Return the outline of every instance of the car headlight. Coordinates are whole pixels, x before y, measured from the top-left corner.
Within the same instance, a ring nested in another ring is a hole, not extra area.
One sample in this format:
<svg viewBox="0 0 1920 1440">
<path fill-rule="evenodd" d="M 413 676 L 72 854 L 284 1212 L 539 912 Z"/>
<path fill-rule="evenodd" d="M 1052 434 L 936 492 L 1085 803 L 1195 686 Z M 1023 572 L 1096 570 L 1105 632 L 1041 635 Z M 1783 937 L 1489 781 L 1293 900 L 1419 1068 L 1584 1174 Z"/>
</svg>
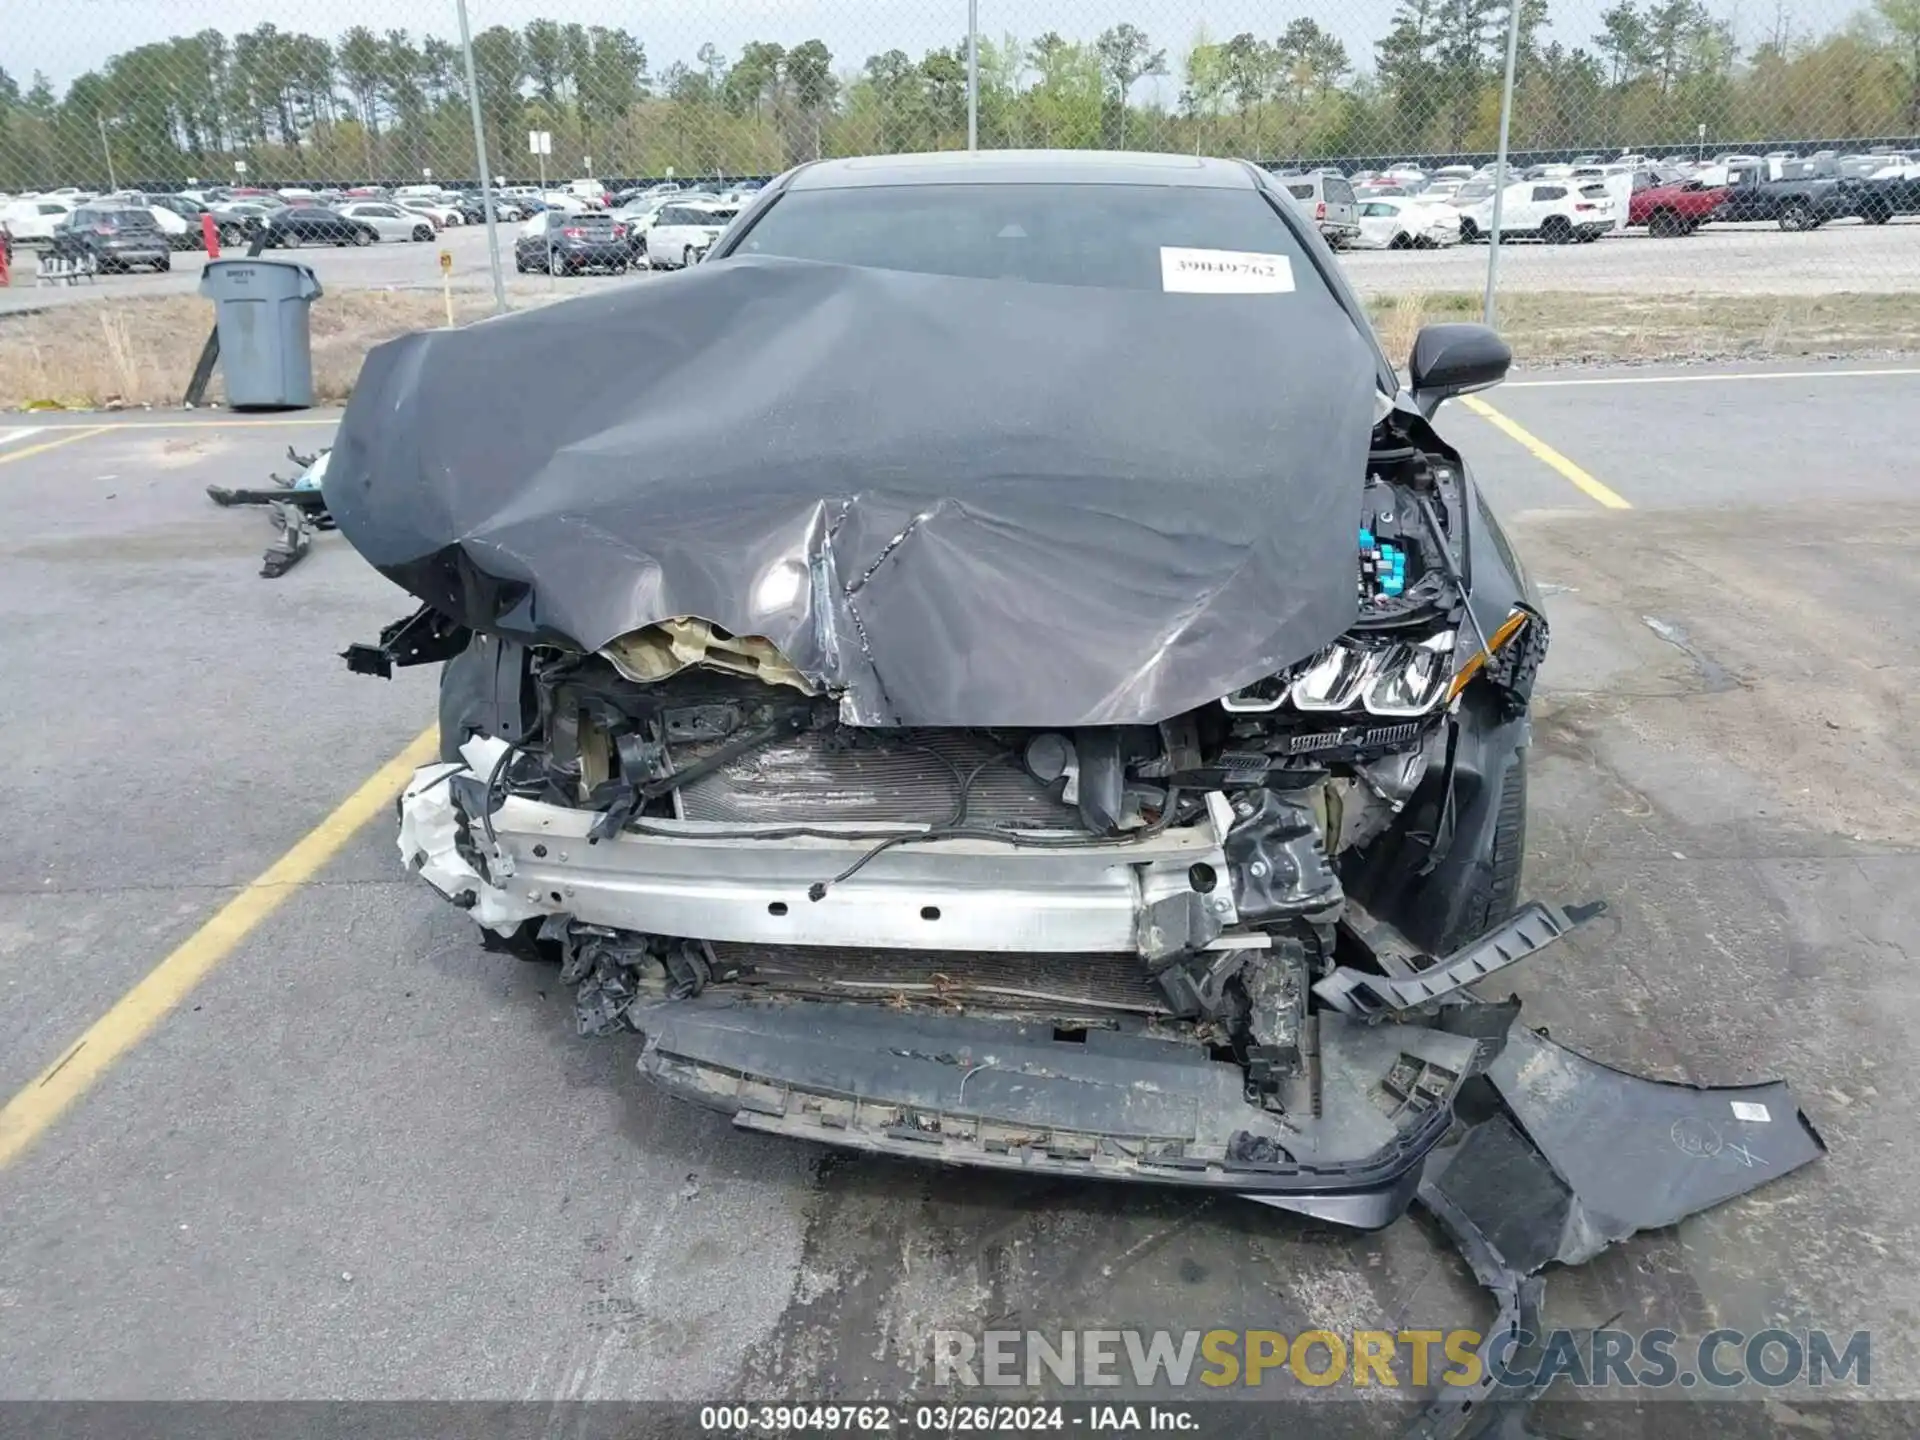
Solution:
<svg viewBox="0 0 1920 1440">
<path fill-rule="evenodd" d="M 1455 637 L 1452 631 L 1444 631 L 1416 644 L 1399 643 L 1380 653 L 1362 702 L 1367 713 L 1391 717 L 1412 717 L 1425 714 L 1446 696 Z"/>
<path fill-rule="evenodd" d="M 1341 638 L 1301 665 L 1222 697 L 1221 708 L 1233 713 L 1269 713 L 1289 705 L 1297 711 L 1326 713 L 1359 710 L 1376 716 L 1402 719 L 1423 716 L 1452 700 L 1483 667 L 1489 653 L 1497 653 L 1524 627 L 1529 615 L 1517 609 L 1489 638 L 1489 652 L 1477 648 L 1456 668 L 1456 631 L 1446 628 L 1418 640 L 1349 636 Z"/>
</svg>

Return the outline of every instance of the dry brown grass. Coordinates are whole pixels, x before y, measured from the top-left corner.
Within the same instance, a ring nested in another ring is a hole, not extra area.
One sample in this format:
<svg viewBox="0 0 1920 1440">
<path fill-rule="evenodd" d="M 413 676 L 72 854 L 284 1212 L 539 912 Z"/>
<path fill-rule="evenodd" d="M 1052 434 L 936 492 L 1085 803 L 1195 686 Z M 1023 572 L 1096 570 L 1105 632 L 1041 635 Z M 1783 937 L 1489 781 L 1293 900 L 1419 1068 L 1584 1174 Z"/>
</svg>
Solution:
<svg viewBox="0 0 1920 1440">
<path fill-rule="evenodd" d="M 1523 366 L 1582 362 L 1681 362 L 1712 359 L 1773 359 L 1915 350 L 1920 347 L 1920 294 L 1839 294 L 1824 296 L 1657 296 L 1521 292 L 1499 298 L 1497 324 Z M 1421 325 L 1436 321 L 1479 319 L 1481 295 L 1450 292 L 1380 296 L 1365 302 L 1385 350 L 1396 362 L 1404 360 Z"/>
<path fill-rule="evenodd" d="M 0 409 L 18 409 L 49 402 L 73 408 L 179 405 L 212 321 L 212 303 L 196 296 L 174 295 L 56 306 L 30 314 L 0 317 Z M 311 309 L 315 398 L 323 403 L 345 400 L 369 347 L 410 331 L 445 326 L 446 316 L 442 294 L 428 291 L 343 290 L 329 293 Z M 464 324 L 491 312 L 490 296 L 454 293 L 455 321 Z M 220 399 L 220 381 L 217 367 L 209 399 Z"/>
<path fill-rule="evenodd" d="M 1920 294 L 1844 294 L 1820 297 L 1750 296 L 1670 297 L 1547 293 L 1502 296 L 1498 321 L 1522 366 L 1576 362 L 1783 358 L 1905 351 L 1920 347 Z M 178 405 L 211 322 L 211 304 L 195 296 L 175 295 L 54 306 L 44 311 L 0 317 L 0 410 L 51 402 L 75 408 Z M 406 332 L 445 325 L 443 296 L 434 291 L 330 290 L 311 312 L 316 398 L 323 403 L 346 399 L 369 347 Z M 1366 302 L 1388 356 L 1402 362 L 1423 323 L 1478 318 L 1479 295 L 1447 292 L 1380 296 Z M 490 313 L 485 293 L 455 292 L 455 319 L 463 324 Z M 518 296 L 515 304 L 543 303 Z"/>
</svg>

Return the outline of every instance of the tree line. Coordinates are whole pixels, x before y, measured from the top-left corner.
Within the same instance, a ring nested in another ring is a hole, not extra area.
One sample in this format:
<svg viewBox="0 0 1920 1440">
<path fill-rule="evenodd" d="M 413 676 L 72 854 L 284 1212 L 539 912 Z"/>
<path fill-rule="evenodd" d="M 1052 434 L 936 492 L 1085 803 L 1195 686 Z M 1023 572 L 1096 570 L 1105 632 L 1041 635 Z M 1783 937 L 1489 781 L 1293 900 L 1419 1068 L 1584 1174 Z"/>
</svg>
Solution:
<svg viewBox="0 0 1920 1440">
<path fill-rule="evenodd" d="M 1506 0 L 1400 0 L 1387 34 L 1362 58 L 1310 17 L 1291 20 L 1275 35 L 1213 36 L 1203 25 L 1171 50 L 1129 22 L 1088 37 L 979 37 L 979 130 L 981 145 L 1143 148 L 1242 154 L 1264 161 L 1488 150 L 1495 140 L 1508 13 Z M 24 83 L 0 68 L 0 190 L 100 181 L 113 172 L 152 183 L 229 180 L 242 162 L 250 179 L 471 178 L 474 168 L 465 65 L 457 44 L 441 37 L 357 26 L 331 39 L 263 24 L 232 37 L 212 28 L 120 52 L 57 92 L 42 73 Z M 821 40 L 749 43 L 734 57 L 709 44 L 653 71 L 644 42 L 623 28 L 536 19 L 519 28 L 492 26 L 472 39 L 478 97 L 496 174 L 529 174 L 526 131 L 552 133 L 554 172 L 625 175 L 769 173 L 817 156 L 957 147 L 966 136 L 966 42 L 911 54 L 895 48 L 843 65 Z M 1521 150 L 1694 142 L 1703 124 L 1710 140 L 1920 133 L 1920 0 L 1877 0 L 1825 34 L 1798 29 L 1781 10 L 1766 35 L 1746 37 L 1695 0 L 1617 0 L 1586 45 L 1547 37 L 1547 0 L 1521 0 L 1512 143 Z"/>
</svg>

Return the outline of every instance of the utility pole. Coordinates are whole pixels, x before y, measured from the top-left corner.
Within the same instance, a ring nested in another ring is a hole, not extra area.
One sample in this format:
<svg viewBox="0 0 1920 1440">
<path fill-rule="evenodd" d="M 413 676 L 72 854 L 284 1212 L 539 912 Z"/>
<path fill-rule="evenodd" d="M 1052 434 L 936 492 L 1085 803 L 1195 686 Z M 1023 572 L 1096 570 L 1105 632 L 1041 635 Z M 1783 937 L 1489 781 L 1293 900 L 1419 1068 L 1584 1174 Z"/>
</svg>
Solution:
<svg viewBox="0 0 1920 1440">
<path fill-rule="evenodd" d="M 500 255 L 496 214 L 492 189 L 492 173 L 487 151 L 466 0 L 457 0 L 457 12 L 475 146 L 481 184 L 492 282 L 497 314 L 508 310 Z"/>
<path fill-rule="evenodd" d="M 118 191 L 118 186 L 108 136 L 104 121 L 104 116 L 96 115 L 96 121 L 109 174 L 109 185 L 110 191 Z"/>
</svg>

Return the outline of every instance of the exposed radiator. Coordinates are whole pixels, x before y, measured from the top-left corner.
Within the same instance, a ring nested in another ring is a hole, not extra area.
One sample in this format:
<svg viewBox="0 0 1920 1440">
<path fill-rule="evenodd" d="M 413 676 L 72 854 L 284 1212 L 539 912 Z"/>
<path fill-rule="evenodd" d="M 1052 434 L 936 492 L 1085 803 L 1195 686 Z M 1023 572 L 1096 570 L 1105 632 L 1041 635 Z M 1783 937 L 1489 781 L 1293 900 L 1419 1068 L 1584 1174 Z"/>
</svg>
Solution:
<svg viewBox="0 0 1920 1440">
<path fill-rule="evenodd" d="M 991 738 L 964 731 L 929 731 L 909 739 L 849 737 L 842 733 L 814 733 L 764 746 L 677 791 L 684 819 L 744 823 L 804 823 L 821 820 L 935 824 L 949 818 L 959 796 L 959 780 L 983 765 L 968 791 L 967 819 L 974 824 L 1010 823 L 1030 828 L 1082 829 L 1077 809 L 1057 801 Z"/>
<path fill-rule="evenodd" d="M 1153 1014 L 1166 1014 L 1165 1000 L 1136 955 L 1129 953 L 1088 953 L 1004 954 L 716 943 L 712 947 L 720 972 L 736 967 L 746 971 L 741 982 L 783 992 L 885 1001 L 896 996 L 912 1000 L 980 1004 L 1041 1011 L 1116 1010 Z"/>
</svg>

